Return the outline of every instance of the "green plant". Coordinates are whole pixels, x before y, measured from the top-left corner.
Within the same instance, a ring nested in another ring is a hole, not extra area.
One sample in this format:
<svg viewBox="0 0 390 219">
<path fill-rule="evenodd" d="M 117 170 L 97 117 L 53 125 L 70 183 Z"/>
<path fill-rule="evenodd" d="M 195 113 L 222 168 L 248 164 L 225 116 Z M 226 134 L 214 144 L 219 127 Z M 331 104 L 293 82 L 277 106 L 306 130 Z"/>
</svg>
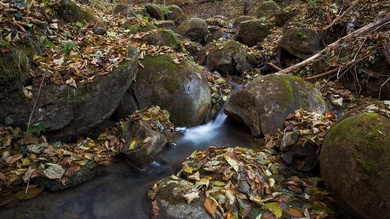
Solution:
<svg viewBox="0 0 390 219">
<path fill-rule="evenodd" d="M 46 130 L 46 126 L 44 122 L 40 121 L 37 122 L 31 125 L 27 128 L 27 132 L 33 134 L 38 134 L 38 136 L 41 132 L 45 132 Z"/>
</svg>

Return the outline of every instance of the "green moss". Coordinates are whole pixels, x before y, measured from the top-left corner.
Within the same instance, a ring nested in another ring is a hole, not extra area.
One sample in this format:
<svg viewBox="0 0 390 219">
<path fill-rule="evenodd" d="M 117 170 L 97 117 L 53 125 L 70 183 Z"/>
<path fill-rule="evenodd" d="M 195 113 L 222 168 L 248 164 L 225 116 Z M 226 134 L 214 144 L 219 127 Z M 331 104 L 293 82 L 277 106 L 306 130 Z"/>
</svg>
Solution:
<svg viewBox="0 0 390 219">
<path fill-rule="evenodd" d="M 6 85 L 11 83 L 13 81 L 18 79 L 27 74 L 28 74 L 29 66 L 29 61 L 30 61 L 27 55 L 30 51 L 31 49 L 25 46 L 21 46 L 20 48 L 16 48 L 12 49 L 10 53 L 7 54 L 0 57 L 0 84 Z"/>
<path fill-rule="evenodd" d="M 336 136 L 343 136 L 343 138 L 334 140 L 335 141 L 348 142 L 352 146 L 354 151 L 352 153 L 354 157 L 364 170 L 367 175 L 370 175 L 376 173 L 381 170 L 388 169 L 390 164 L 390 157 L 384 157 L 380 158 L 377 156 L 390 153 L 390 130 L 389 119 L 382 116 L 376 113 L 362 113 L 343 120 L 334 126 L 328 133 L 330 139 L 336 138 Z M 352 132 L 351 129 L 355 129 Z"/>
</svg>

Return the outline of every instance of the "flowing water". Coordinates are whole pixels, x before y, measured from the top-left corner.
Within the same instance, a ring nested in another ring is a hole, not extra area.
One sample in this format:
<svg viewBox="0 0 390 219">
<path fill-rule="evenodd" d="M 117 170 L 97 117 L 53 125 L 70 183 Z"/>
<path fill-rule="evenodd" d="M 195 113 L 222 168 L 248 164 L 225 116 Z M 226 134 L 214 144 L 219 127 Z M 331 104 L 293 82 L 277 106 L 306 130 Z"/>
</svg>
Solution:
<svg viewBox="0 0 390 219">
<path fill-rule="evenodd" d="M 11 219 L 15 218 L 19 219 L 26 218 L 42 219 L 47 218 L 92 218 L 117 218 L 144 219 L 148 218 L 143 208 L 147 190 L 152 187 L 155 182 L 173 173 L 179 169 L 182 162 L 195 150 L 204 150 L 211 146 L 228 146 L 233 147 L 238 146 L 252 148 L 256 147 L 257 143 L 250 133 L 249 129 L 233 122 L 228 122 L 225 114 L 221 112 L 216 119 L 206 124 L 200 126 L 189 128 L 177 128 L 181 135 L 162 155 L 161 158 L 146 169 L 141 171 L 128 166 L 124 162 L 120 161 L 109 167 L 103 174 L 88 182 L 80 186 L 61 192 L 44 192 L 32 200 L 28 200 L 22 203 L 22 205 L 14 208 L 0 210 L 0 218 L 5 219 Z"/>
</svg>

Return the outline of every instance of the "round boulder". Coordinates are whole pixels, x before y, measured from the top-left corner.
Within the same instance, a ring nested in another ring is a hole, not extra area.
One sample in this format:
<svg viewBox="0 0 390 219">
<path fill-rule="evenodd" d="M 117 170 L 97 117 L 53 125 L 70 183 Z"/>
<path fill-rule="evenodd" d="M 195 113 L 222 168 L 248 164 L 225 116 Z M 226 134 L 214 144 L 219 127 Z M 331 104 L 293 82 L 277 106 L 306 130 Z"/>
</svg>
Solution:
<svg viewBox="0 0 390 219">
<path fill-rule="evenodd" d="M 171 121 L 177 126 L 189 126 L 198 125 L 205 121 L 210 110 L 211 106 L 211 95 L 206 76 L 197 64 L 183 57 L 179 57 L 174 53 L 155 56 L 146 56 L 142 61 L 144 69 L 137 74 L 136 81 L 130 85 L 130 92 L 132 93 L 139 108 L 143 109 L 152 105 L 157 105 L 166 110 L 171 114 Z"/>
<path fill-rule="evenodd" d="M 390 177 L 390 119 L 375 112 L 368 112 L 355 115 L 344 119 L 335 125 L 331 127 L 326 136 L 323 143 L 320 156 L 320 167 L 322 176 L 326 186 L 329 188 L 336 199 L 340 209 L 348 218 L 389 218 L 390 212 L 390 189 L 389 185 Z"/>
<path fill-rule="evenodd" d="M 313 55 L 317 52 L 321 50 L 322 45 L 321 44 L 321 40 L 317 32 L 313 30 L 305 28 L 295 27 L 287 30 L 283 35 L 279 43 L 279 46 L 295 56 L 302 59 L 306 59 Z"/>
<path fill-rule="evenodd" d="M 183 22 L 177 27 L 176 32 L 184 37 L 196 42 L 201 42 L 205 41 L 206 36 L 209 32 L 207 25 L 204 19 L 198 18 L 192 18 Z"/>
<path fill-rule="evenodd" d="M 198 58 L 198 62 L 202 64 L 207 66 L 211 71 L 217 71 L 223 75 L 240 75 L 245 72 L 250 70 L 254 67 L 256 63 L 256 59 L 252 53 L 250 53 L 248 47 L 234 40 L 219 40 L 209 44 L 199 53 Z"/>
<path fill-rule="evenodd" d="M 298 76 L 279 74 L 270 74 L 272 75 L 261 76 L 255 79 L 251 82 L 234 91 L 228 100 L 224 111 L 227 115 L 232 117 L 248 126 L 254 136 L 260 136 L 263 134 L 268 134 L 273 135 L 278 133 L 278 130 L 283 130 L 285 118 L 296 110 L 301 109 L 314 111 L 322 113 L 326 110 L 325 103 L 320 93 L 308 82 Z"/>
<path fill-rule="evenodd" d="M 270 27 L 268 27 L 265 23 L 264 25 L 264 20 L 259 19 L 255 19 L 253 20 L 248 20 L 240 22 L 238 29 L 237 40 L 240 42 L 249 46 L 254 46 L 259 42 L 266 38 L 270 32 Z"/>
</svg>

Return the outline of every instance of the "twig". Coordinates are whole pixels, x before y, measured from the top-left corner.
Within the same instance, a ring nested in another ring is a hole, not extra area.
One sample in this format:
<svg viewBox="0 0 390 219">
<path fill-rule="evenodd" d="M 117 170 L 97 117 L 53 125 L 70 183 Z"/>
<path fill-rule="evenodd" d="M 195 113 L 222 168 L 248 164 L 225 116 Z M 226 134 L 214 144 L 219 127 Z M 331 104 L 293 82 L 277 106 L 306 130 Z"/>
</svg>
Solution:
<svg viewBox="0 0 390 219">
<path fill-rule="evenodd" d="M 283 69 L 277 66 L 271 62 L 268 63 L 268 64 L 275 69 L 279 71 L 282 71 Z"/>
<path fill-rule="evenodd" d="M 45 76 L 43 74 L 43 77 L 39 87 L 38 93 L 35 101 L 33 107 L 31 114 L 30 114 L 27 126 L 28 128 L 31 124 L 32 116 L 33 116 L 37 103 L 40 95 L 44 80 L 45 80 Z"/>
<path fill-rule="evenodd" d="M 332 23 L 325 27 L 323 30 L 325 30 L 332 26 L 334 25 L 332 24 L 334 24 L 348 13 L 360 0 L 355 0 L 351 5 L 350 7 L 346 9 L 346 11 L 335 19 L 334 19 Z"/>
<path fill-rule="evenodd" d="M 323 73 L 307 77 L 304 79 L 309 80 L 319 78 L 327 75 L 332 74 L 338 71 L 339 69 L 340 68 L 337 68 L 330 70 Z"/>
</svg>

